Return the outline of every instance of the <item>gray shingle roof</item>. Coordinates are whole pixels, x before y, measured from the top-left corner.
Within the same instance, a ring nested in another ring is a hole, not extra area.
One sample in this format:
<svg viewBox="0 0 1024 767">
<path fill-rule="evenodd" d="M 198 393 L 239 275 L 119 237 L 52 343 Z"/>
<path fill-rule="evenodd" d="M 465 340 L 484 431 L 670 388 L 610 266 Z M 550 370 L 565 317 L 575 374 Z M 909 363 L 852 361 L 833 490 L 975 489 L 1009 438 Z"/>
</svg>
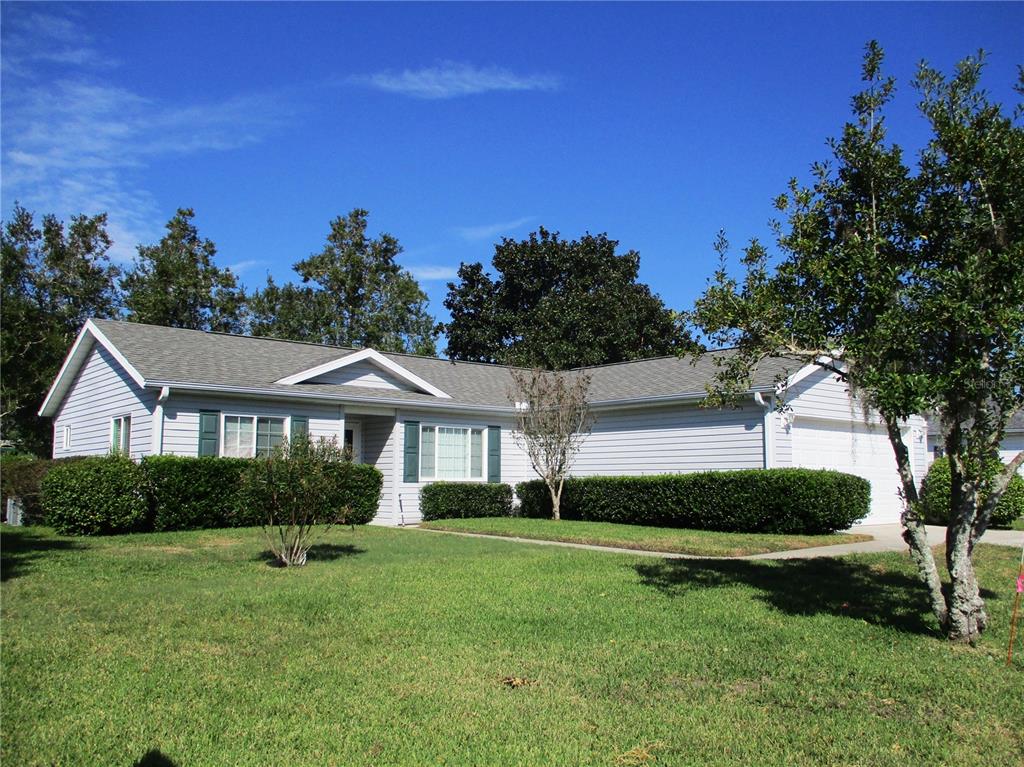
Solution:
<svg viewBox="0 0 1024 767">
<path fill-rule="evenodd" d="M 330 395 L 438 404 L 442 401 L 432 395 L 343 385 L 313 384 L 279 385 L 276 380 L 349 355 L 356 350 L 298 342 L 214 333 L 108 320 L 94 320 L 95 324 L 148 382 L 172 382 L 232 388 L 239 387 L 286 393 L 313 392 Z M 586 368 L 591 377 L 591 402 L 626 401 L 702 393 L 715 373 L 714 357 L 729 352 L 710 352 L 693 364 L 691 360 L 672 356 Z M 452 396 L 446 404 L 494 407 L 509 407 L 510 367 L 462 362 L 403 354 L 383 353 L 388 358 Z M 754 387 L 768 389 L 787 368 L 794 372 L 795 362 L 771 359 L 759 366 L 754 375 Z"/>
</svg>

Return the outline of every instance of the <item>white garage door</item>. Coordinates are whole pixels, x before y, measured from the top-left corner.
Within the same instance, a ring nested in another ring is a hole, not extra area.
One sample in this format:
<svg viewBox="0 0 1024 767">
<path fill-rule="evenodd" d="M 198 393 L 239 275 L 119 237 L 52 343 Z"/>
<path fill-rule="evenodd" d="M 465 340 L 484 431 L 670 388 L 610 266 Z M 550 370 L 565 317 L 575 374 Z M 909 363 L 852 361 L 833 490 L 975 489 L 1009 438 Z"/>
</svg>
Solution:
<svg viewBox="0 0 1024 767">
<path fill-rule="evenodd" d="M 902 507 L 899 493 L 901 485 L 897 472 L 895 458 L 885 430 L 882 426 L 870 427 L 862 423 L 849 423 L 797 418 L 792 431 L 793 453 L 793 465 L 806 468 L 831 469 L 863 477 L 871 483 L 871 508 L 869 516 L 861 522 L 867 524 L 898 523 Z"/>
</svg>

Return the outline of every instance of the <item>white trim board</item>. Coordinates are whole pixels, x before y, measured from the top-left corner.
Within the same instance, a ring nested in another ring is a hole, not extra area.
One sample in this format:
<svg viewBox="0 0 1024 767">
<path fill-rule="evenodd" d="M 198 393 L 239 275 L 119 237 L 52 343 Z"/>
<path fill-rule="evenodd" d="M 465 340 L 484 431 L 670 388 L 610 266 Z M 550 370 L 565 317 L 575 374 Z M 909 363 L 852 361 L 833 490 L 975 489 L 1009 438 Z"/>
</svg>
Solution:
<svg viewBox="0 0 1024 767">
<path fill-rule="evenodd" d="M 414 387 L 440 398 L 452 399 L 447 393 L 371 348 L 367 348 L 340 358 L 283 378 L 274 383 L 281 385 L 293 385 L 362 361 L 367 361 L 372 363 Z"/>
<path fill-rule="evenodd" d="M 145 380 L 139 372 L 90 319 L 83 326 L 38 411 L 39 416 L 54 416 L 63 398 L 92 348 L 92 343 L 98 341 L 140 387 L 145 387 Z M 93 339 L 86 343 L 89 338 Z"/>
</svg>

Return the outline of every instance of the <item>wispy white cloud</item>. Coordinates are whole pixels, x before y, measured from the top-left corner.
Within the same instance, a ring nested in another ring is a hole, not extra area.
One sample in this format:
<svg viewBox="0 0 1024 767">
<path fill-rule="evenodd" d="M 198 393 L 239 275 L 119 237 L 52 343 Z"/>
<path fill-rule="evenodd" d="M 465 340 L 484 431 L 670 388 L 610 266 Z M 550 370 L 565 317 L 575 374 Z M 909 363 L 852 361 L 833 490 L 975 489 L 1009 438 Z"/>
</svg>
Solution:
<svg viewBox="0 0 1024 767">
<path fill-rule="evenodd" d="M 229 269 L 237 275 L 241 274 L 254 268 L 266 264 L 265 260 L 255 259 L 248 259 L 227 265 L 228 270 Z"/>
<path fill-rule="evenodd" d="M 444 265 L 422 265 L 409 267 L 409 271 L 416 280 L 425 282 L 430 281 L 441 281 L 454 280 L 457 276 L 457 268 Z"/>
<path fill-rule="evenodd" d="M 34 64 L 40 63 L 105 69 L 119 66 L 118 61 L 101 53 L 94 45 L 95 39 L 71 18 L 53 13 L 33 10 L 9 13 L 3 43 L 3 70 L 6 75 L 26 74 Z"/>
<path fill-rule="evenodd" d="M 553 91 L 561 87 L 561 78 L 551 74 L 520 74 L 498 67 L 480 67 L 467 63 L 444 61 L 434 66 L 414 70 L 386 71 L 365 75 L 359 75 L 349 78 L 351 82 L 380 90 L 423 99 L 445 99 L 498 91 Z"/>
<path fill-rule="evenodd" d="M 458 236 L 467 241 L 476 241 L 494 238 L 499 235 L 511 233 L 534 220 L 535 216 L 526 216 L 514 220 L 482 225 L 455 228 L 455 232 Z"/>
<path fill-rule="evenodd" d="M 38 71 L 39 55 L 29 59 L 17 52 L 46 43 L 89 39 L 69 17 L 33 14 L 15 19 L 14 29 L 5 30 L 3 60 L 5 78 L 2 165 L 4 206 L 17 200 L 30 209 L 60 215 L 109 213 L 109 232 L 115 242 L 110 256 L 123 262 L 132 259 L 137 244 L 158 238 L 168 211 L 161 212 L 144 179 L 146 168 L 156 160 L 210 151 L 233 150 L 262 140 L 291 117 L 287 102 L 277 94 L 249 94 L 209 103 L 174 104 L 157 101 L 112 82 L 90 67 L 76 63 L 70 54 L 59 71 Z M 18 61 L 14 75 L 7 68 L 11 41 Z"/>
</svg>

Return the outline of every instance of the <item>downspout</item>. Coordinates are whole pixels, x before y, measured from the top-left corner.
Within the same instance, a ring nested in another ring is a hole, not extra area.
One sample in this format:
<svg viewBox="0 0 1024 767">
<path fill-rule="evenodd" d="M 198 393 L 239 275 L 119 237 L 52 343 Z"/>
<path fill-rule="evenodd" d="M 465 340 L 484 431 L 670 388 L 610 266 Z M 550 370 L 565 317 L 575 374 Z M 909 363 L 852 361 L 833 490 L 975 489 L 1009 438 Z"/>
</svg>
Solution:
<svg viewBox="0 0 1024 767">
<path fill-rule="evenodd" d="M 770 397 L 767 401 L 760 392 L 754 392 L 753 397 L 755 403 L 762 407 L 764 411 L 762 426 L 763 440 L 763 468 L 767 469 L 774 467 L 774 446 L 775 442 L 774 425 L 774 397 Z"/>
<path fill-rule="evenodd" d="M 162 455 L 164 417 L 164 404 L 168 399 L 170 395 L 170 387 L 164 385 L 161 389 L 156 401 L 152 417 L 151 440 L 151 453 L 154 455 Z"/>
</svg>

